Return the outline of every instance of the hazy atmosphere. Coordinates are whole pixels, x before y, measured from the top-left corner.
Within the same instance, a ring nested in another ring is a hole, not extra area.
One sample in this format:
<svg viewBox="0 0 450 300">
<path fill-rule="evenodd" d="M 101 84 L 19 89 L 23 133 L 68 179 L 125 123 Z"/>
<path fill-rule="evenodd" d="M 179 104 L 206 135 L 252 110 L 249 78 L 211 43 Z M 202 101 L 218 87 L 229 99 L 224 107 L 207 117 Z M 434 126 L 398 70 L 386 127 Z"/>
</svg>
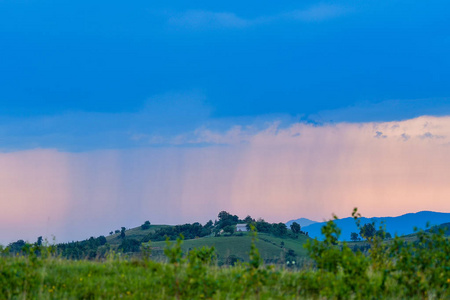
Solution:
<svg viewBox="0 0 450 300">
<path fill-rule="evenodd" d="M 346 218 L 356 206 L 364 216 L 394 216 L 424 210 L 450 212 L 450 58 L 450 4 L 445 1 L 281 1 L 217 2 L 197 1 L 168 3 L 105 1 L 7 1 L 0 1 L 0 243 L 4 245 L 20 238 L 33 241 L 39 236 L 68 241 L 103 235 L 122 226 L 135 228 L 148 219 L 153 224 L 178 224 L 215 219 L 219 211 L 226 210 L 243 218 L 247 215 L 273 222 L 284 222 L 302 217 L 318 221 L 330 218 L 332 213 Z"/>
</svg>

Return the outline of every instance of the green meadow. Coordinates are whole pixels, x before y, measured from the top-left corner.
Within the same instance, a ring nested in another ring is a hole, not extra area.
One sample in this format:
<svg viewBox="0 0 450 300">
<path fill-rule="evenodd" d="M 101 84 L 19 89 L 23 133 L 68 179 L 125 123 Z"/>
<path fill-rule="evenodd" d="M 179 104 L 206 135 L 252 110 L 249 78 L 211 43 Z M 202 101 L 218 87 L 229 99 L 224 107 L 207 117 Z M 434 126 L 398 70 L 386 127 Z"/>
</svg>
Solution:
<svg viewBox="0 0 450 300">
<path fill-rule="evenodd" d="M 420 231 L 411 239 L 396 238 L 386 241 L 376 236 L 368 238 L 364 243 L 371 246 L 367 251 L 352 250 L 352 245 L 338 242 L 339 230 L 331 220 L 323 229 L 326 239 L 320 242 L 303 236 L 300 240 L 279 238 L 266 234 L 247 233 L 240 236 L 229 236 L 160 242 L 143 244 L 139 255 L 110 251 L 105 258 L 90 260 L 71 260 L 62 258 L 56 254 L 56 246 L 26 244 L 20 254 L 12 255 L 3 248 L 0 260 L 0 299 L 448 299 L 450 295 L 450 241 L 442 229 L 431 232 Z M 297 258 L 306 257 L 310 263 L 301 265 L 270 263 L 261 253 L 274 257 L 286 255 L 285 247 L 293 248 Z M 219 264 L 220 256 L 229 257 L 228 249 L 235 249 L 234 256 L 243 258 L 231 264 Z M 161 247 L 164 258 L 157 253 Z"/>
</svg>

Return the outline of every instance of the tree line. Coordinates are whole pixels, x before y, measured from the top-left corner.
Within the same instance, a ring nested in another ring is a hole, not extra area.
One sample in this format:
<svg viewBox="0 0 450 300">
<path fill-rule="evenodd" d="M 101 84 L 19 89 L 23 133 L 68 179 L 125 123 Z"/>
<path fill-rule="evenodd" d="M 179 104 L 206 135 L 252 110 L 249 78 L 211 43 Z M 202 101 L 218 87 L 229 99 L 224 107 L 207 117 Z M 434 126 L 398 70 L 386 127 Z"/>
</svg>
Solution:
<svg viewBox="0 0 450 300">
<path fill-rule="evenodd" d="M 236 224 L 246 224 L 247 229 L 253 226 L 257 232 L 266 233 L 279 237 L 286 237 L 297 238 L 301 234 L 308 234 L 300 230 L 301 226 L 295 222 L 290 226 L 290 231 L 285 223 L 270 223 L 261 218 L 256 220 L 249 215 L 242 219 L 226 211 L 220 211 L 214 223 L 211 219 L 203 225 L 198 222 L 172 226 L 162 227 L 150 232 L 141 239 L 132 238 L 126 237 L 126 228 L 122 226 L 120 230 L 111 231 L 109 235 L 117 234 L 117 236 L 112 238 L 120 240 L 117 250 L 125 253 L 132 252 L 140 252 L 142 243 L 153 241 L 175 240 L 181 236 L 185 239 L 191 239 L 209 236 L 214 236 L 231 235 L 236 234 Z M 55 245 L 56 253 L 62 257 L 75 260 L 84 259 L 93 259 L 103 257 L 111 250 L 111 246 L 104 235 L 96 238 L 90 237 L 89 239 L 64 243 L 59 243 Z M 7 247 L 11 253 L 20 253 L 27 243 L 21 239 L 16 242 L 10 243 Z M 147 230 L 151 229 L 151 223 L 147 219 L 140 227 L 141 230 Z M 39 237 L 35 245 L 42 245 L 42 237 Z"/>
</svg>

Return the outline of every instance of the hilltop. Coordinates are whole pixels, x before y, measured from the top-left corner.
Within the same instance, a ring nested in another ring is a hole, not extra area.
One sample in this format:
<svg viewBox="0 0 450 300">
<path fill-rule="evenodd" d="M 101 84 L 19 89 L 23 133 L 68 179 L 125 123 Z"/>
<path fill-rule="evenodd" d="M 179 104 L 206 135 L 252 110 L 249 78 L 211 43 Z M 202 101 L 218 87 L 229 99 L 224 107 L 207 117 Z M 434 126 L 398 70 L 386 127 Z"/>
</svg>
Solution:
<svg viewBox="0 0 450 300">
<path fill-rule="evenodd" d="M 315 221 L 305 218 L 300 218 L 295 220 L 291 220 L 287 222 L 286 223 L 286 224 L 288 227 L 295 222 L 299 224 L 301 227 L 305 227 L 320 222 Z"/>
</svg>

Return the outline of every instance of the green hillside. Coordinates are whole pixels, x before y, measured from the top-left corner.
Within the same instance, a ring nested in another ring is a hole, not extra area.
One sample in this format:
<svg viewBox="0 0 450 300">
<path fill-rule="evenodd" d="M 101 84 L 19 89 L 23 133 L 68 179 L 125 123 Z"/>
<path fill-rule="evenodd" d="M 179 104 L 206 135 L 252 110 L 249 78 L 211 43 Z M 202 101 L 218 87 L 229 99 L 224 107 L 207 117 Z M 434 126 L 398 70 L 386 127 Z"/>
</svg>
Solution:
<svg viewBox="0 0 450 300">
<path fill-rule="evenodd" d="M 150 225 L 149 229 L 142 230 L 140 226 L 126 230 L 125 233 L 126 238 L 132 239 L 141 240 L 150 233 L 151 233 L 161 228 L 168 227 L 170 227 L 170 225 Z M 106 237 L 106 239 L 109 244 L 113 246 L 117 246 L 121 244 L 122 240 L 121 238 L 120 240 L 120 233 L 110 235 Z"/>
<path fill-rule="evenodd" d="M 306 258 L 306 251 L 303 247 L 303 245 L 309 237 L 301 235 L 296 239 L 287 237 L 285 238 L 276 237 L 272 235 L 263 233 L 259 233 L 257 237 L 256 244 L 262 259 L 267 263 L 284 263 L 287 256 L 296 261 L 302 260 Z M 233 255 L 240 260 L 244 261 L 248 261 L 252 237 L 250 233 L 243 233 L 239 235 L 212 237 L 207 237 L 182 241 L 182 249 L 186 254 L 191 248 L 208 247 L 215 247 L 219 262 L 226 262 L 227 258 Z M 166 247 L 166 242 L 151 242 L 152 256 L 156 259 L 164 259 L 163 249 Z M 293 252 L 288 253 L 291 249 Z"/>
<path fill-rule="evenodd" d="M 241 261 L 248 261 L 249 253 L 252 239 L 251 234 L 246 232 L 232 235 L 210 236 L 193 239 L 184 240 L 182 246 L 183 252 L 187 253 L 191 248 L 208 247 L 215 247 L 219 263 L 225 263 L 230 256 L 234 256 Z M 268 263 L 275 263 L 284 262 L 287 256 L 292 260 L 300 261 L 306 259 L 306 250 L 302 247 L 309 237 L 301 234 L 296 239 L 288 236 L 280 237 L 265 233 L 258 233 L 256 244 L 263 260 Z M 152 233 L 161 228 L 170 227 L 170 225 L 151 225 L 149 229 L 142 230 L 141 227 L 132 228 L 125 231 L 125 235 L 126 239 L 134 239 L 140 241 L 150 233 Z M 166 241 L 151 241 L 149 244 L 152 251 L 152 258 L 156 260 L 165 260 L 164 249 L 166 246 Z M 106 237 L 107 242 L 113 249 L 117 250 L 122 241 L 119 233 Z"/>
<path fill-rule="evenodd" d="M 72 250 L 71 245 L 65 246 L 68 250 L 64 252 L 73 257 L 80 257 L 79 248 L 85 247 L 80 251 L 84 254 L 88 251 L 89 257 L 93 257 L 95 249 L 99 249 L 96 253 L 101 255 L 111 250 L 122 252 L 134 256 L 139 256 L 143 245 L 150 245 L 152 258 L 156 260 L 165 260 L 164 250 L 166 246 L 166 239 L 173 241 L 182 236 L 184 237 L 182 249 L 185 254 L 191 249 L 205 246 L 215 248 L 219 263 L 233 264 L 237 261 L 248 261 L 253 235 L 249 232 L 236 232 L 238 223 L 248 229 L 251 225 L 258 233 L 256 245 L 263 260 L 267 263 L 286 263 L 299 262 L 306 259 L 306 251 L 303 247 L 304 243 L 309 239 L 298 224 L 294 224 L 291 230 L 283 223 L 269 223 L 261 219 L 256 220 L 248 216 L 244 219 L 239 219 L 238 215 L 233 215 L 225 211 L 220 211 L 215 222 L 211 220 L 203 225 L 197 222 L 172 226 L 166 225 L 150 225 L 149 220 L 140 226 L 126 230 L 123 226 L 121 231 L 99 240 L 90 240 L 81 245 L 73 245 L 78 249 Z"/>
</svg>

